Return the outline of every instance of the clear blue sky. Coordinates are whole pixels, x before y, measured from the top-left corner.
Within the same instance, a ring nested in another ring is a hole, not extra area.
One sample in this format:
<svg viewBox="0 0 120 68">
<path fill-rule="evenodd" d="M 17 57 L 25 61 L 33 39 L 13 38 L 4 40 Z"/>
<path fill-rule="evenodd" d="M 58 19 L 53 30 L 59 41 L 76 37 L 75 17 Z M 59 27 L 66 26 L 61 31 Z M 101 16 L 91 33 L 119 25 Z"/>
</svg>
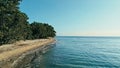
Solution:
<svg viewBox="0 0 120 68">
<path fill-rule="evenodd" d="M 43 22 L 51 24 L 55 29 L 57 31 L 57 35 L 69 35 L 86 36 L 120 36 L 120 0 L 23 0 L 20 6 L 20 10 L 26 13 L 29 17 L 29 22 L 37 21 L 38 22 Z"/>
</svg>

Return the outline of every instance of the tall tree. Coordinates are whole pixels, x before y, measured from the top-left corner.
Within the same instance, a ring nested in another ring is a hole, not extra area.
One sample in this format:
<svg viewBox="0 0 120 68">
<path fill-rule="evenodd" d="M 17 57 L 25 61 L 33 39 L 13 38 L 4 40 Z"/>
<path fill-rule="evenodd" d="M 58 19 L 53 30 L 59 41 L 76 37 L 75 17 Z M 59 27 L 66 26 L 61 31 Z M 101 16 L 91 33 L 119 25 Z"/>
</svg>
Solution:
<svg viewBox="0 0 120 68">
<path fill-rule="evenodd" d="M 28 18 L 27 15 L 19 10 L 19 5 L 21 1 L 22 0 L 0 0 L 0 44 L 7 43 L 11 43 L 17 40 L 25 40 L 26 38 L 30 38 L 30 36 L 29 36 L 31 32 L 30 30 L 30 26 L 28 22 L 27 23 Z"/>
</svg>

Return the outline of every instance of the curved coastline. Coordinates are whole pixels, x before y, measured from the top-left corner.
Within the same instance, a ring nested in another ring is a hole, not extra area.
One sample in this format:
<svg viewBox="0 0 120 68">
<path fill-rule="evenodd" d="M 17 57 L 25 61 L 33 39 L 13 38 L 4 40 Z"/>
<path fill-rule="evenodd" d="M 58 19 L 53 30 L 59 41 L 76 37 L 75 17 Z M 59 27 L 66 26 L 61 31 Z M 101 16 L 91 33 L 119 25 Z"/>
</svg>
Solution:
<svg viewBox="0 0 120 68">
<path fill-rule="evenodd" d="M 20 41 L 13 44 L 11 44 L 5 45 L 0 47 L 0 68 L 22 68 L 30 66 L 30 62 L 32 62 L 35 58 L 36 57 L 39 55 L 42 55 L 47 52 L 50 48 L 54 46 L 53 44 L 55 44 L 55 39 L 53 38 L 50 38 L 46 39 L 40 39 L 34 40 Z"/>
</svg>

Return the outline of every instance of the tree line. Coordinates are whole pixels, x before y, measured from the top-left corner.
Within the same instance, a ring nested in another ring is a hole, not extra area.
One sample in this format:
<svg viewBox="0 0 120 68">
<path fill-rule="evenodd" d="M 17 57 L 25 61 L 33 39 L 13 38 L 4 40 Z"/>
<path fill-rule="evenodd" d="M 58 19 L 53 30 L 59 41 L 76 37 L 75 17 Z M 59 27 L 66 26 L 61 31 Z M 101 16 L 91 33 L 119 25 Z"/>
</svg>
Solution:
<svg viewBox="0 0 120 68">
<path fill-rule="evenodd" d="M 56 32 L 52 26 L 46 23 L 44 23 L 34 22 L 30 24 L 27 20 L 30 18 L 24 13 L 19 10 L 19 7 L 21 0 L 0 0 L 0 45 L 8 43 L 12 43 L 16 41 L 22 40 L 33 39 L 38 39 L 52 37 L 56 36 Z"/>
</svg>

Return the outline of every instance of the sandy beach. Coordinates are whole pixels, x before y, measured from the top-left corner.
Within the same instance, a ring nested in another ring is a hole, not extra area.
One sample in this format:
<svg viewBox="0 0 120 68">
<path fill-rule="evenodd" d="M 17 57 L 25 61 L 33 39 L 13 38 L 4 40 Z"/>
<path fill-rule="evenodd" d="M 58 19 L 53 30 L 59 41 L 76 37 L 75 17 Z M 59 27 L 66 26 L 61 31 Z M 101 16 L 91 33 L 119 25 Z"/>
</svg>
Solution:
<svg viewBox="0 0 120 68">
<path fill-rule="evenodd" d="M 0 61 L 8 60 L 10 58 L 14 56 L 20 55 L 27 52 L 31 50 L 33 50 L 37 48 L 51 43 L 55 41 L 55 39 L 51 38 L 47 39 L 41 39 L 33 40 L 19 41 L 15 43 L 11 44 L 7 44 L 2 46 L 0 46 Z"/>
</svg>

